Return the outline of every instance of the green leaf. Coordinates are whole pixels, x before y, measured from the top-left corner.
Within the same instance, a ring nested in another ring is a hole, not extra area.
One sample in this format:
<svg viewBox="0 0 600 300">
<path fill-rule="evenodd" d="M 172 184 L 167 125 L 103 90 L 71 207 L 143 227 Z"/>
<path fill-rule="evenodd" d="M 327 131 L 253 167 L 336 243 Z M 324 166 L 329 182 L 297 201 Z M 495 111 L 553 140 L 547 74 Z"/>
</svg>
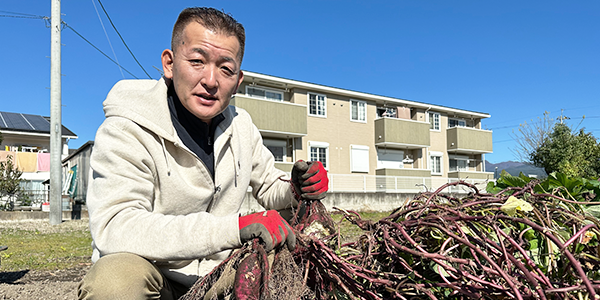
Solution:
<svg viewBox="0 0 600 300">
<path fill-rule="evenodd" d="M 523 187 L 529 182 L 519 177 L 509 175 L 507 176 L 503 176 L 498 180 L 501 180 L 503 184 L 506 184 L 507 186 L 514 187 Z"/>
<path fill-rule="evenodd" d="M 598 219 L 600 219 L 600 205 L 591 205 L 584 207 L 584 209 L 583 209 L 585 213 L 590 215 Z"/>
<path fill-rule="evenodd" d="M 538 249 L 539 249 L 539 245 L 540 241 L 539 239 L 533 239 L 529 241 L 529 250 L 532 251 Z"/>
<path fill-rule="evenodd" d="M 436 273 L 441 276 L 446 277 L 450 276 L 450 274 L 440 265 L 436 263 L 432 262 L 431 265 L 432 270 Z"/>
</svg>

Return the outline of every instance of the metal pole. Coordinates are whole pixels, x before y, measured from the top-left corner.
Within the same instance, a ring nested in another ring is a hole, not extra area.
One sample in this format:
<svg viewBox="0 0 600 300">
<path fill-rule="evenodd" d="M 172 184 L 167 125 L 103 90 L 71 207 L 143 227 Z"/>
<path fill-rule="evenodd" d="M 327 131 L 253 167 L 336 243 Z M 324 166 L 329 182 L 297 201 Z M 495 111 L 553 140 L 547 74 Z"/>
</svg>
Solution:
<svg viewBox="0 0 600 300">
<path fill-rule="evenodd" d="M 50 224 L 55 225 L 62 223 L 62 167 L 61 163 L 62 153 L 62 137 L 61 104 L 61 17 L 60 0 L 51 0 L 51 96 L 50 148 L 51 155 L 50 168 L 50 215 L 49 213 Z"/>
</svg>

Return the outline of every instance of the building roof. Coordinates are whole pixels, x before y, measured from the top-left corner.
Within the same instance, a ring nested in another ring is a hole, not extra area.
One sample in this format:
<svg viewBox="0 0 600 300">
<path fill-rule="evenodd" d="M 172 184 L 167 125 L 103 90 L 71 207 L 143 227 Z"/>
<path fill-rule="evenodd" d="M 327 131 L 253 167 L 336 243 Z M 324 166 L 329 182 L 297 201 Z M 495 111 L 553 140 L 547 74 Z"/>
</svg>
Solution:
<svg viewBox="0 0 600 300">
<path fill-rule="evenodd" d="M 94 141 L 90 141 L 92 140 L 88 141 L 77 149 L 69 149 L 69 155 L 65 158 L 62 161 L 63 165 L 65 163 L 89 147 L 93 147 L 94 145 Z"/>
<path fill-rule="evenodd" d="M 4 112 L 0 111 L 0 129 L 4 132 L 24 132 L 44 134 L 50 134 L 50 117 L 46 117 L 39 115 L 26 114 L 20 113 Z M 77 135 L 63 125 L 62 128 L 62 138 L 77 138 Z"/>
<path fill-rule="evenodd" d="M 244 80 L 253 82 L 257 84 L 263 83 L 270 84 L 284 88 L 290 88 L 299 87 L 316 91 L 329 92 L 350 97 L 357 97 L 372 100 L 384 104 L 393 104 L 401 106 L 407 106 L 423 108 L 423 109 L 449 113 L 459 114 L 465 116 L 470 116 L 480 118 L 488 118 L 491 116 L 487 113 L 479 112 L 461 109 L 409 100 L 378 95 L 361 92 L 317 84 L 295 80 L 279 77 L 244 70 Z"/>
</svg>

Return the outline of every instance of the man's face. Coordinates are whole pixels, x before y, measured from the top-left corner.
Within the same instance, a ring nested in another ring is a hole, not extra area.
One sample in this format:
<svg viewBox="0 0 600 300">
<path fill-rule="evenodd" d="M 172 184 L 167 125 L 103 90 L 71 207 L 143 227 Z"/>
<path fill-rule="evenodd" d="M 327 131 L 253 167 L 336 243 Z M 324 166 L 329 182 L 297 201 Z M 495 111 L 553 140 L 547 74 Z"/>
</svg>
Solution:
<svg viewBox="0 0 600 300">
<path fill-rule="evenodd" d="M 225 110 L 229 104 L 231 96 L 235 93 L 244 78 L 240 66 L 241 62 L 239 57 L 240 45 L 236 37 L 219 34 L 206 28 L 197 22 L 191 22 L 184 28 L 182 41 L 173 51 L 166 49 L 162 54 L 162 59 L 164 74 L 166 78 L 172 79 L 175 91 L 184 107 L 201 120 L 209 124 L 211 119 Z"/>
</svg>

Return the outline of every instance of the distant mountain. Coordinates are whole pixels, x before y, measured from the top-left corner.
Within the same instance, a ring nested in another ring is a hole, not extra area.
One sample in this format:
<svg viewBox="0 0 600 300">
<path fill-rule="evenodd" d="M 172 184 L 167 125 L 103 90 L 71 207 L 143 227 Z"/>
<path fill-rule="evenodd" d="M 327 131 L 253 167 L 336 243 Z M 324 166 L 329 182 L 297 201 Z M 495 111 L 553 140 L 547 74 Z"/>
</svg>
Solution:
<svg viewBox="0 0 600 300">
<path fill-rule="evenodd" d="M 497 163 L 495 164 L 491 163 L 486 160 L 485 163 L 485 167 L 487 172 L 494 172 L 498 177 L 502 170 L 506 170 L 510 174 L 514 176 L 518 176 L 521 172 L 526 175 L 539 178 L 543 178 L 547 177 L 547 175 L 543 168 L 536 167 L 530 164 L 521 162 L 510 161 Z M 497 173 L 496 171 L 497 166 Z"/>
</svg>

